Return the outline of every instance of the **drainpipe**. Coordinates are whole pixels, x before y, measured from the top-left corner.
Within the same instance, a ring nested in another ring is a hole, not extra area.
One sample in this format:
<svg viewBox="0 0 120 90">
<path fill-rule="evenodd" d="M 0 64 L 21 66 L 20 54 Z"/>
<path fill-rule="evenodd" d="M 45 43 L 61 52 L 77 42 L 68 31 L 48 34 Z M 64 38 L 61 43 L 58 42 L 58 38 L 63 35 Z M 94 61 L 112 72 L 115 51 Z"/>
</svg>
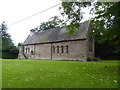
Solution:
<svg viewBox="0 0 120 90">
<path fill-rule="evenodd" d="M 34 60 L 35 58 L 35 51 L 36 53 L 35 48 L 36 43 L 34 46 Z"/>
<path fill-rule="evenodd" d="M 52 42 L 51 44 L 51 61 L 52 59 Z"/>
</svg>

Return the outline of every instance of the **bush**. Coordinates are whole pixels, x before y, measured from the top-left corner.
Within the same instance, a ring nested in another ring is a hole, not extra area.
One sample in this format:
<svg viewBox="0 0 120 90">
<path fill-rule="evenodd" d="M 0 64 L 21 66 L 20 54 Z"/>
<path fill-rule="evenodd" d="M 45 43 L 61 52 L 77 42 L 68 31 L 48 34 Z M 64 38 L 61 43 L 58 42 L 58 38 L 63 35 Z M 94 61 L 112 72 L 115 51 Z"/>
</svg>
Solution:
<svg viewBox="0 0 120 90">
<path fill-rule="evenodd" d="M 88 57 L 87 60 L 88 61 L 100 61 L 101 59 L 97 57 L 92 58 Z"/>
<path fill-rule="evenodd" d="M 18 57 L 18 53 L 14 53 L 6 52 L 2 52 L 2 58 L 5 59 L 14 59 Z"/>
<path fill-rule="evenodd" d="M 87 61 L 93 61 L 93 59 L 89 57 L 88 56 Z"/>
<path fill-rule="evenodd" d="M 93 58 L 93 61 L 100 61 L 101 59 L 97 57 Z"/>
</svg>

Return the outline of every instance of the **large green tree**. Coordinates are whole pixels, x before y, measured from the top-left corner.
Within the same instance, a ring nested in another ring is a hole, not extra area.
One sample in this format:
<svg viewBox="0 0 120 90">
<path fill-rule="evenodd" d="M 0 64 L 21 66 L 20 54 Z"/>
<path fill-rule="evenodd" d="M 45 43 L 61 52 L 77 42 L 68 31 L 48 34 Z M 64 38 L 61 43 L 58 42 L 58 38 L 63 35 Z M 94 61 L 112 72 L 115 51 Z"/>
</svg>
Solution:
<svg viewBox="0 0 120 90">
<path fill-rule="evenodd" d="M 91 23 L 92 29 L 91 33 L 94 37 L 97 44 L 98 43 L 110 47 L 115 48 L 112 51 L 112 53 L 115 53 L 120 55 L 120 46 L 119 48 L 120 42 L 120 26 L 119 28 L 120 24 L 120 2 L 94 2 L 94 4 L 93 4 L 90 2 L 63 2 L 62 5 L 62 10 L 63 10 L 61 14 L 62 14 L 62 15 L 67 17 L 67 22 L 69 19 L 70 24 L 66 26 L 70 33 L 71 33 L 78 29 L 80 23 L 83 18 L 83 14 L 82 9 L 88 7 L 92 7 L 91 10 L 91 14 L 96 16 L 91 19 Z"/>
<path fill-rule="evenodd" d="M 17 58 L 18 50 L 17 48 L 12 41 L 9 34 L 7 33 L 7 29 L 8 29 L 6 24 L 5 23 L 4 21 L 0 26 L 0 30 L 1 42 L 2 46 L 1 44 L 2 47 L 0 49 L 2 50 L 0 50 L 2 53 L 2 58 L 6 59 L 13 58 Z"/>
<path fill-rule="evenodd" d="M 53 16 L 55 17 L 51 17 L 48 21 L 41 23 L 38 29 L 39 30 L 47 30 L 53 28 L 60 27 L 64 25 L 63 20 L 62 20 L 57 16 Z"/>
<path fill-rule="evenodd" d="M 71 34 L 75 33 L 73 32 L 79 29 L 81 21 L 83 18 L 83 13 L 82 9 L 86 7 L 90 7 L 91 5 L 91 3 L 89 2 L 81 2 L 83 3 L 77 2 L 62 2 L 62 7 L 61 5 L 60 10 L 62 10 L 61 15 L 65 17 L 66 18 L 66 22 L 69 24 L 66 24 L 66 29 L 70 31 L 67 33 Z"/>
</svg>

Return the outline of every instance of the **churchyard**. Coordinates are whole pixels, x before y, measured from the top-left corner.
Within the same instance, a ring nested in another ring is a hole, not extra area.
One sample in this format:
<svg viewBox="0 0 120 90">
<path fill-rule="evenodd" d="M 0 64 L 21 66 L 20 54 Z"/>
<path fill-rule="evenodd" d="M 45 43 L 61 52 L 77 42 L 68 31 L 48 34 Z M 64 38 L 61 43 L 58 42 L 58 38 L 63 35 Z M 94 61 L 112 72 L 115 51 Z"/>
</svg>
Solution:
<svg viewBox="0 0 120 90">
<path fill-rule="evenodd" d="M 2 88 L 118 88 L 118 61 L 105 61 L 87 62 L 67 61 L 63 61 L 45 60 L 19 60 L 5 59 L 3 60 L 2 61 Z"/>
</svg>

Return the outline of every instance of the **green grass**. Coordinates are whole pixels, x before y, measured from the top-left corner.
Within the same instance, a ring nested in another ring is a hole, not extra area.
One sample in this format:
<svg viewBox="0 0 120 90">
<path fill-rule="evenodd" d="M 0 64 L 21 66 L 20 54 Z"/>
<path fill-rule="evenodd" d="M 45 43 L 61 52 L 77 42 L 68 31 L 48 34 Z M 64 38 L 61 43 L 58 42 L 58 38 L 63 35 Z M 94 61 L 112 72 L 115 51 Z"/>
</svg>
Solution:
<svg viewBox="0 0 120 90">
<path fill-rule="evenodd" d="M 120 63 L 120 60 L 101 60 L 98 62 L 109 62 L 116 63 Z"/>
<path fill-rule="evenodd" d="M 0 90 L 1 90 L 2 86 L 2 60 L 0 60 Z"/>
<path fill-rule="evenodd" d="M 2 76 L 3 80 L 2 84 L 3 88 L 118 88 L 118 64 L 116 63 L 105 63 L 87 62 L 81 62 L 65 61 L 61 61 L 43 60 L 2 60 L 3 69 L 2 67 L 3 72 Z"/>
</svg>

